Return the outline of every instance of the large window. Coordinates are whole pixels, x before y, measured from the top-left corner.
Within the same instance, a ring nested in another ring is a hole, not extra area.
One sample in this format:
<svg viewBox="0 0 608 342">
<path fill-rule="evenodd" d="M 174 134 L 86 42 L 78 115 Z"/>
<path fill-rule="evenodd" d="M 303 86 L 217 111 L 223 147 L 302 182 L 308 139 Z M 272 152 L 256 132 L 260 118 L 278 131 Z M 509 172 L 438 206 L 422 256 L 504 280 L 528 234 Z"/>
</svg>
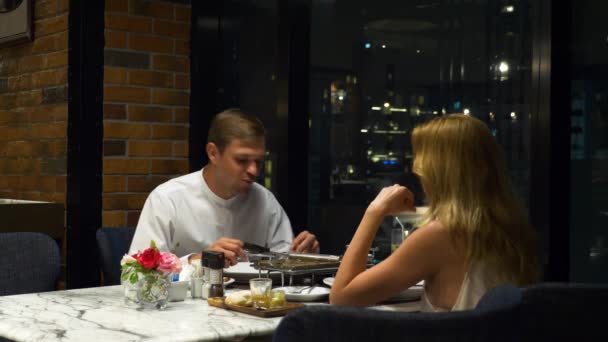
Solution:
<svg viewBox="0 0 608 342">
<path fill-rule="evenodd" d="M 269 129 L 268 162 L 261 182 L 273 190 L 293 221 L 296 232 L 305 227 L 317 234 L 324 253 L 342 254 L 369 203 L 382 187 L 397 182 L 415 191 L 418 206 L 426 202 L 416 176 L 411 173 L 412 154 L 409 136 L 416 125 L 441 115 L 460 112 L 476 117 L 487 124 L 504 150 L 513 184 L 530 212 L 532 222 L 541 233 L 547 280 L 606 281 L 608 258 L 608 162 L 608 82 L 608 26 L 602 18 L 607 3 L 590 0 L 564 2 L 521 0 L 229 0 L 193 2 L 193 53 L 191 137 L 206 131 L 205 123 L 216 112 L 229 106 L 240 106 L 261 116 Z M 390 232 L 394 223 L 386 220 L 373 244 L 380 249 L 380 259 L 389 253 Z M 194 139 L 190 146 L 195 163 L 204 152 Z"/>
<path fill-rule="evenodd" d="M 608 25 L 601 15 L 608 10 L 608 3 L 589 0 L 572 1 L 572 33 L 571 56 L 572 60 L 571 105 L 571 144 L 570 149 L 572 198 L 571 196 L 570 253 L 570 278 L 575 281 L 608 281 L 608 187 Z"/>
<path fill-rule="evenodd" d="M 529 1 L 469 0 L 402 1 L 312 0 L 311 39 L 310 144 L 309 167 L 309 209 L 311 226 L 318 227 L 323 249 L 330 253 L 342 253 L 350 239 L 366 206 L 383 186 L 399 182 L 415 191 L 418 205 L 424 205 L 424 195 L 416 177 L 411 172 L 412 157 L 410 135 L 416 125 L 441 115 L 463 113 L 479 118 L 487 124 L 503 147 L 514 183 L 524 201 L 528 202 L 529 182 L 529 151 L 532 38 L 531 33 L 531 11 Z M 380 230 L 375 242 L 382 256 L 388 254 L 391 224 L 388 220 Z"/>
</svg>

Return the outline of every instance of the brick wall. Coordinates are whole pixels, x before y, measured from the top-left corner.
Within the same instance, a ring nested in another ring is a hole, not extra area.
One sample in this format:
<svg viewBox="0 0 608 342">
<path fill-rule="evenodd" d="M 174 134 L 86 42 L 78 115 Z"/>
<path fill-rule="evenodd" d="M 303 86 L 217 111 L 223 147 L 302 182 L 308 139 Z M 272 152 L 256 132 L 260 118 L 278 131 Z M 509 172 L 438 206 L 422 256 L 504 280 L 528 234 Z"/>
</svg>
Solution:
<svg viewBox="0 0 608 342">
<path fill-rule="evenodd" d="M 190 78 L 189 71 L 190 6 L 169 1 L 151 0 L 106 0 L 105 26 L 104 111 L 103 209 L 102 226 L 135 226 L 147 195 L 157 185 L 171 178 L 188 172 L 188 123 Z"/>
<path fill-rule="evenodd" d="M 65 203 L 67 160 L 66 162 L 67 144 L 67 94 L 68 0 L 36 0 L 34 6 L 34 35 L 35 39 L 31 42 L 0 48 L 0 198 L 10 198 L 48 201 Z"/>
</svg>

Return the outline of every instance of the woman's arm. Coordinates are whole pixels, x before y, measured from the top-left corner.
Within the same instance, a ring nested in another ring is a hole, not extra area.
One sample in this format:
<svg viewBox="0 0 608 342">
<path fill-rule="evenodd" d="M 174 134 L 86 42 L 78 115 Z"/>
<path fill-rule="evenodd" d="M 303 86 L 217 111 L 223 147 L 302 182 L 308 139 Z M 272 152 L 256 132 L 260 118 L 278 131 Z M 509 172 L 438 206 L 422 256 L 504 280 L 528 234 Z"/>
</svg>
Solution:
<svg viewBox="0 0 608 342">
<path fill-rule="evenodd" d="M 438 273 L 446 254 L 445 250 L 449 241 L 444 230 L 435 222 L 424 226 L 412 233 L 393 254 L 383 261 L 369 269 L 364 266 L 357 268 L 345 266 L 352 264 L 345 255 L 331 290 L 330 297 L 330 303 L 339 305 L 358 306 L 369 306 L 391 297 L 417 283 L 421 280 L 428 280 Z"/>
<path fill-rule="evenodd" d="M 393 214 L 412 208 L 413 199 L 406 187 L 394 186 L 383 189 L 376 199 L 369 206 L 342 260 L 330 293 L 330 300 L 331 304 L 358 306 L 372 305 L 395 294 L 436 273 L 440 266 L 439 258 L 432 256 L 437 248 L 437 234 L 442 234 L 443 229 L 433 229 L 433 223 L 428 225 L 430 229 L 420 229 L 408 237 L 402 245 L 388 258 L 379 264 L 366 270 L 367 254 L 380 224 L 386 215 Z"/>
</svg>

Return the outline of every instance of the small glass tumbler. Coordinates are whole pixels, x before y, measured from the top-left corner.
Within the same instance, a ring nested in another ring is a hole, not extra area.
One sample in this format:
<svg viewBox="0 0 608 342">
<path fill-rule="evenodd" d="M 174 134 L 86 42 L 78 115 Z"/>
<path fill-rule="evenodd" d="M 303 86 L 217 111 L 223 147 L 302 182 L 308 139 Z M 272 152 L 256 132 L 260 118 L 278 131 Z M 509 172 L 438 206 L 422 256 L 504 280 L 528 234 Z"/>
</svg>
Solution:
<svg viewBox="0 0 608 342">
<path fill-rule="evenodd" d="M 391 230 L 391 253 L 393 253 L 399 246 L 402 242 L 404 238 L 403 234 L 403 230 L 400 228 L 395 228 Z"/>
<path fill-rule="evenodd" d="M 270 308 L 271 301 L 272 295 L 271 291 L 272 287 L 272 279 L 268 278 L 255 278 L 250 280 L 250 284 L 251 296 L 254 307 L 258 309 L 266 310 Z"/>
</svg>

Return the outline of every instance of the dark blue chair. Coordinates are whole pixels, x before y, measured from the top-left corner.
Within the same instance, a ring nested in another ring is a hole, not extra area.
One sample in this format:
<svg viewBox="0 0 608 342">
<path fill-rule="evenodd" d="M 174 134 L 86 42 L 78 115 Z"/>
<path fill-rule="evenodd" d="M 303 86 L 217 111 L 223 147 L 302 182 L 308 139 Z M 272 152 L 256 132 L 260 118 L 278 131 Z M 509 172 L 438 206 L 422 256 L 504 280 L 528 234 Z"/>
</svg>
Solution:
<svg viewBox="0 0 608 342">
<path fill-rule="evenodd" d="M 394 341 L 398 340 L 411 341 L 518 341 L 517 325 L 522 291 L 513 287 L 502 287 L 488 293 L 488 298 L 484 297 L 475 310 L 440 313 L 421 313 L 389 312 L 363 308 L 341 307 L 329 305 L 304 307 L 287 315 L 280 323 L 273 338 L 274 342 L 293 341 L 297 342 L 348 341 Z"/>
<path fill-rule="evenodd" d="M 606 313 L 608 309 L 608 285 L 567 283 L 543 283 L 523 289 L 521 312 L 522 329 L 525 333 L 525 341 L 538 341 L 583 340 L 608 341 L 608 319 Z"/>
<path fill-rule="evenodd" d="M 100 255 L 100 263 L 104 281 L 104 285 L 119 285 L 120 283 L 121 270 L 120 261 L 122 258 L 128 251 L 136 229 L 132 227 L 104 227 L 97 230 L 96 235 L 97 243 Z"/>
<path fill-rule="evenodd" d="M 519 306 L 522 300 L 522 289 L 512 285 L 500 285 L 489 290 L 479 301 L 475 309 L 479 311 L 506 308 L 504 307 Z"/>
<path fill-rule="evenodd" d="M 47 235 L 41 233 L 27 232 L 17 232 L 13 233 L 0 233 L 0 296 L 49 291 L 55 290 L 56 284 L 60 271 L 60 253 L 58 243 Z"/>
</svg>

